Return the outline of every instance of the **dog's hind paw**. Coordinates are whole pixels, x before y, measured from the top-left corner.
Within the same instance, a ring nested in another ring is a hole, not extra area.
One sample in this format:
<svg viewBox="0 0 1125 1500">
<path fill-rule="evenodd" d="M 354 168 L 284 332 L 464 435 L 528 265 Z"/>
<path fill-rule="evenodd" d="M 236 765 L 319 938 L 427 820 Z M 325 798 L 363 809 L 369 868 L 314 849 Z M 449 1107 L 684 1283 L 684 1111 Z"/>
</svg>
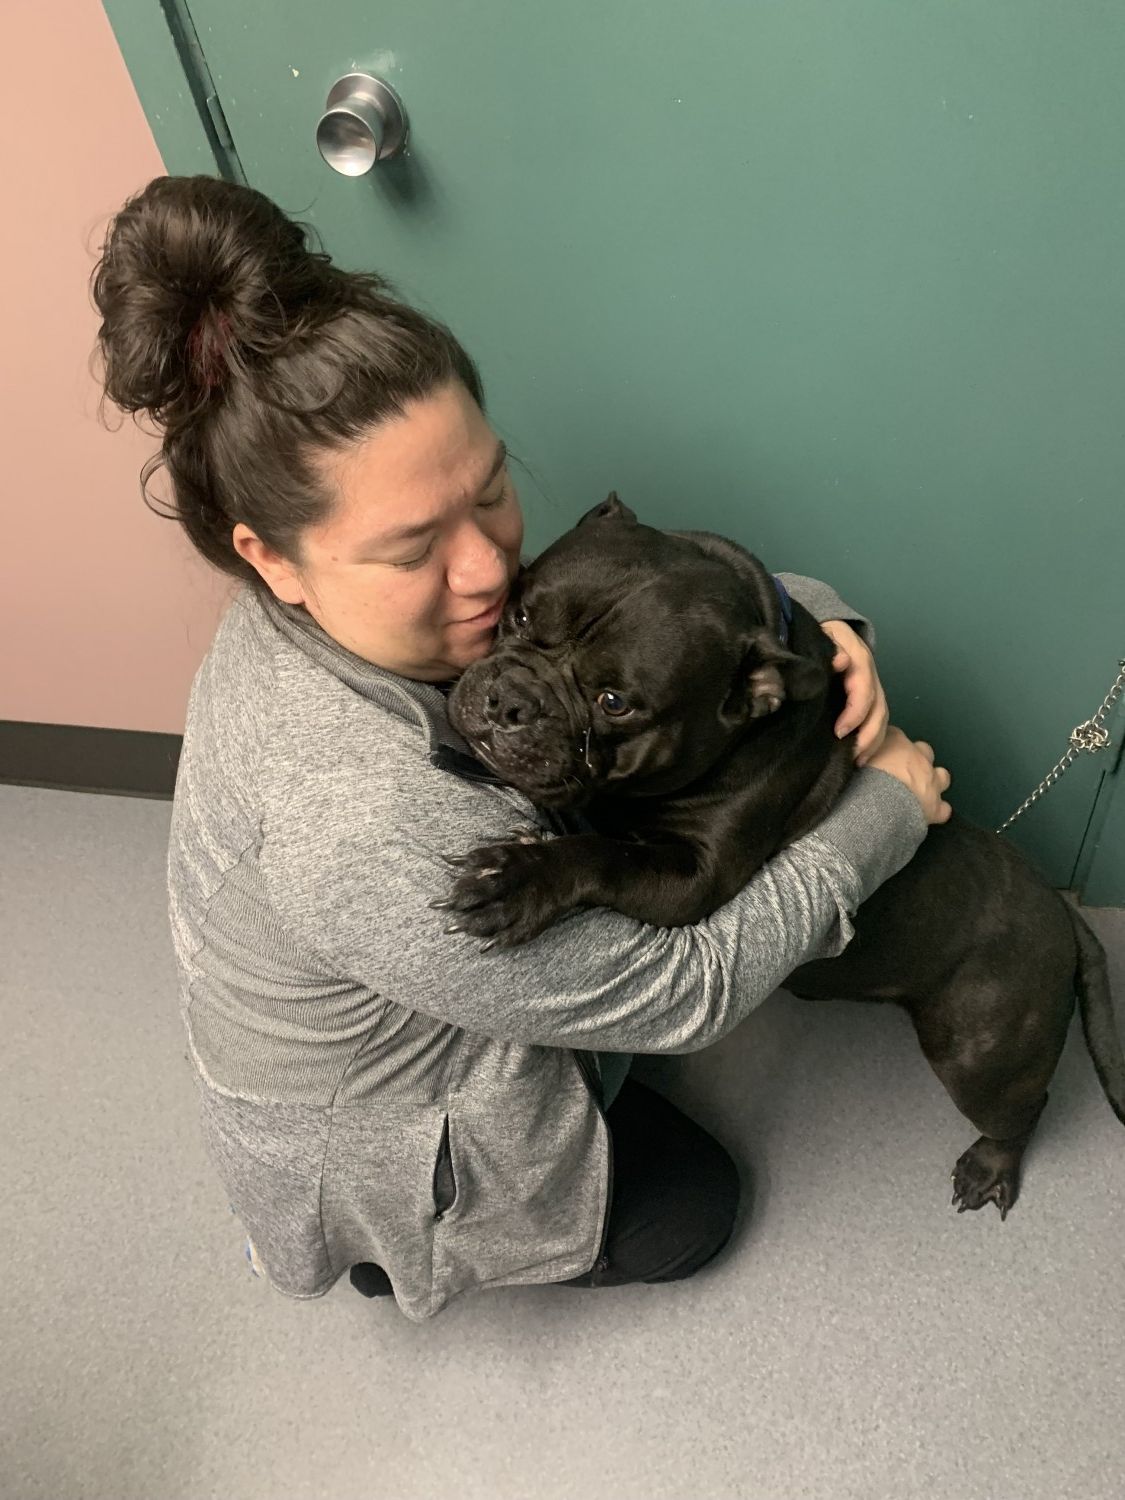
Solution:
<svg viewBox="0 0 1125 1500">
<path fill-rule="evenodd" d="M 951 1174 L 954 1185 L 952 1204 L 961 1212 L 978 1209 L 990 1202 L 996 1205 L 1003 1220 L 1017 1199 L 1019 1190 L 1019 1168 L 1023 1147 L 1015 1148 L 982 1136 L 960 1157 Z"/>
</svg>

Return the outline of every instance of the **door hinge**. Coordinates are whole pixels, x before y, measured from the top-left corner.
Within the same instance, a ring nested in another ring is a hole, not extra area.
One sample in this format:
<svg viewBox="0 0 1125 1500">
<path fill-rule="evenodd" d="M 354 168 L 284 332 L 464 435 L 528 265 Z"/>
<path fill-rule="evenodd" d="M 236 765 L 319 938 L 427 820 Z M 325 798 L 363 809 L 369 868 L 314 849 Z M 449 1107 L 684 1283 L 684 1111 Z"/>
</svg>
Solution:
<svg viewBox="0 0 1125 1500">
<path fill-rule="evenodd" d="M 220 175 L 229 180 L 245 184 L 247 180 L 186 0 L 160 0 L 160 4 L 182 66 Z"/>
<path fill-rule="evenodd" d="M 206 96 L 205 103 L 208 114 L 220 143 L 227 152 L 234 153 L 234 145 L 227 121 L 217 94 L 211 92 Z"/>
</svg>

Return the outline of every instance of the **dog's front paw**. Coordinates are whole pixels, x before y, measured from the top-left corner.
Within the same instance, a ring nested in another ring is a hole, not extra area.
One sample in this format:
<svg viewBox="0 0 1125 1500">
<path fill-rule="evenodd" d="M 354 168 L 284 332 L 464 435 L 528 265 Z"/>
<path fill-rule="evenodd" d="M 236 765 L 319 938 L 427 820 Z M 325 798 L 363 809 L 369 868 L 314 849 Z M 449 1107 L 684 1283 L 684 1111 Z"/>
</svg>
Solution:
<svg viewBox="0 0 1125 1500">
<path fill-rule="evenodd" d="M 536 830 L 519 830 L 507 841 L 477 848 L 463 858 L 448 861 L 458 870 L 449 898 L 432 903 L 434 907 L 454 914 L 446 932 L 464 931 L 486 939 L 482 951 L 498 946 L 513 946 L 530 940 L 572 908 L 560 880 L 560 864 L 549 840 Z"/>
</svg>

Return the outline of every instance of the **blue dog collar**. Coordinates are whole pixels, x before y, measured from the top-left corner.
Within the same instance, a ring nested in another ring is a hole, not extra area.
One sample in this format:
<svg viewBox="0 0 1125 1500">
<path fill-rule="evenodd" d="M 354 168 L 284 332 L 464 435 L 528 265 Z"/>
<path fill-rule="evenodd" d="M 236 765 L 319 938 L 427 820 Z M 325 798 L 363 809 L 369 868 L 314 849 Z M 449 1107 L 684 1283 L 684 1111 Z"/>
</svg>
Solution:
<svg viewBox="0 0 1125 1500">
<path fill-rule="evenodd" d="M 786 588 L 778 577 L 774 574 L 773 579 L 778 595 L 782 614 L 781 626 L 779 634 L 782 645 L 787 647 L 792 620 L 792 600 Z"/>
</svg>

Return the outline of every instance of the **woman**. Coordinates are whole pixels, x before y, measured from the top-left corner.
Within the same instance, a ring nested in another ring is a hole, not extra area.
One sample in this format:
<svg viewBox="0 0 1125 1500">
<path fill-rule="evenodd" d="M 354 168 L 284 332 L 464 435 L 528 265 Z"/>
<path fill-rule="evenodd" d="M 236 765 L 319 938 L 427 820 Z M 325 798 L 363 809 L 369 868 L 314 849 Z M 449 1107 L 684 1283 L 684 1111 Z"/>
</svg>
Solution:
<svg viewBox="0 0 1125 1500">
<path fill-rule="evenodd" d="M 870 655 L 832 591 L 805 579 L 789 583 L 838 643 L 850 697 L 844 718 L 868 763 L 821 827 L 773 860 L 738 897 L 697 927 L 659 931 L 603 909 L 579 914 L 520 949 L 485 955 L 430 907 L 448 888 L 446 856 L 495 839 L 537 812 L 472 759 L 445 719 L 445 690 L 463 669 L 488 651 L 520 556 L 523 525 L 503 446 L 487 424 L 476 368 L 449 331 L 393 300 L 377 276 L 344 273 L 306 245 L 305 232 L 256 191 L 207 178 L 158 178 L 113 221 L 94 280 L 107 394 L 123 410 L 148 412 L 163 429 L 162 461 L 172 482 L 175 515 L 202 556 L 244 582 L 193 685 L 173 811 L 169 859 L 171 917 L 185 1020 L 210 1150 L 270 1282 L 295 1297 L 322 1295 L 345 1270 L 363 1292 L 392 1291 L 407 1316 L 422 1320 L 466 1289 L 545 1281 L 587 1286 L 680 1279 L 704 1265 L 729 1238 L 738 1202 L 738 1176 L 721 1146 L 659 1096 L 626 1077 L 631 1052 L 690 1052 L 724 1036 L 804 960 L 841 951 L 850 933 L 848 913 L 910 858 L 931 823 L 949 816 L 932 753 L 890 730 Z"/>
</svg>

